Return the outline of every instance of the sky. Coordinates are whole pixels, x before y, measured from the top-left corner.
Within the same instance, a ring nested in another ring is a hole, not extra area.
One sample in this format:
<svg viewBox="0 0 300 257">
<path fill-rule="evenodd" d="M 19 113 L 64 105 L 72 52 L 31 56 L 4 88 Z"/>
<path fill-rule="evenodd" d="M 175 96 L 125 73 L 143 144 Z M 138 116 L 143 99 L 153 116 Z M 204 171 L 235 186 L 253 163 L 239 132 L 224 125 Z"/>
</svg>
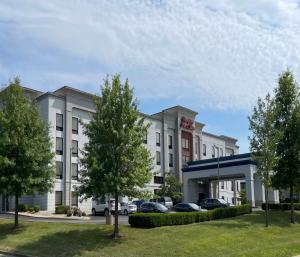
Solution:
<svg viewBox="0 0 300 257">
<path fill-rule="evenodd" d="M 167 0 L 151 0 L 145 1 L 131 0 L 91 0 L 87 1 L 63 0 L 42 1 L 30 0 L 0 0 L 0 85 L 4 86 L 16 76 L 20 76 L 22 85 L 44 91 L 52 91 L 62 86 L 67 85 L 93 93 L 99 93 L 101 84 L 106 75 L 120 73 L 123 79 L 128 78 L 140 103 L 140 111 L 151 114 L 172 106 L 181 105 L 199 112 L 196 120 L 206 124 L 204 130 L 219 135 L 223 134 L 237 138 L 241 153 L 248 152 L 248 117 L 259 96 L 263 97 L 275 88 L 279 74 L 288 68 L 294 73 L 296 80 L 300 81 L 300 0 Z"/>
</svg>

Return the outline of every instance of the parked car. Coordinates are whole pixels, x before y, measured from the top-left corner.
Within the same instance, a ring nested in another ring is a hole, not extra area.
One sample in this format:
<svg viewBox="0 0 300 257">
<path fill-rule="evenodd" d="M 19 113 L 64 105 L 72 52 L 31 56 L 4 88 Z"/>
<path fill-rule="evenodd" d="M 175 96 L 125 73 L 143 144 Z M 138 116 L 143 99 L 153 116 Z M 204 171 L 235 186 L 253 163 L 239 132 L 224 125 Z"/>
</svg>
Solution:
<svg viewBox="0 0 300 257">
<path fill-rule="evenodd" d="M 200 208 L 197 204 L 191 203 L 179 203 L 174 206 L 174 211 L 179 212 L 194 212 L 203 211 L 207 211 L 207 210 Z"/>
<path fill-rule="evenodd" d="M 163 205 L 159 203 L 151 202 L 146 202 L 148 203 L 143 203 L 140 208 L 140 212 L 149 213 L 157 212 L 160 213 L 164 213 L 168 212 L 168 208 Z"/>
<path fill-rule="evenodd" d="M 122 214 L 127 216 L 128 214 L 137 212 L 137 206 L 135 204 L 125 203 L 121 203 L 121 210 Z"/>
<path fill-rule="evenodd" d="M 110 211 L 113 215 L 115 211 L 115 199 L 111 198 L 106 197 L 108 196 L 103 196 L 103 197 L 95 199 L 93 199 L 92 204 L 92 215 L 103 214 L 106 216 L 108 216 Z M 119 202 L 118 204 L 118 209 L 120 215 L 121 213 L 121 206 Z"/>
<path fill-rule="evenodd" d="M 215 198 L 208 198 L 203 200 L 200 206 L 202 209 L 206 209 L 208 210 L 218 208 L 223 208 L 228 207 L 231 205 L 225 201 L 226 200 L 219 198 L 221 199 Z"/>
<path fill-rule="evenodd" d="M 154 199 L 150 199 L 150 202 L 154 202 L 159 203 L 170 209 L 173 207 L 173 203 L 171 198 L 169 197 L 162 197 L 160 198 Z"/>
<path fill-rule="evenodd" d="M 133 204 L 137 206 L 137 211 L 139 211 L 142 204 L 145 203 L 145 200 L 141 199 L 142 200 L 136 200 L 132 201 L 132 205 Z"/>
</svg>

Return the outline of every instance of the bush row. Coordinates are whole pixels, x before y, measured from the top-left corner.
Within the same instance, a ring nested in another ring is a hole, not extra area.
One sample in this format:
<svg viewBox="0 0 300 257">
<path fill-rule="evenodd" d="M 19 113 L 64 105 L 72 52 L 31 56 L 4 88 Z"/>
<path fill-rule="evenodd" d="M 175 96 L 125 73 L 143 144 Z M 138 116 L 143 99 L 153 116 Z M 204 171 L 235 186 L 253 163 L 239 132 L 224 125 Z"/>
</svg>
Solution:
<svg viewBox="0 0 300 257">
<path fill-rule="evenodd" d="M 56 206 L 55 210 L 55 214 L 67 214 L 67 212 L 70 208 L 69 206 L 63 205 L 58 205 L 60 206 Z"/>
<path fill-rule="evenodd" d="M 18 210 L 21 212 L 38 212 L 40 211 L 40 207 L 39 205 L 35 205 L 32 207 L 30 207 L 26 204 L 19 204 L 18 206 Z"/>
<path fill-rule="evenodd" d="M 151 228 L 163 226 L 182 225 L 195 223 L 212 220 L 230 217 L 233 217 L 245 214 L 251 213 L 252 209 L 250 205 L 243 205 L 239 206 L 224 208 L 220 208 L 212 210 L 205 212 L 169 213 L 139 213 L 133 214 L 129 216 L 129 224 L 133 227 L 147 228 Z"/>
<path fill-rule="evenodd" d="M 269 203 L 268 205 L 268 209 L 271 210 L 276 210 L 281 211 L 290 210 L 291 208 L 291 204 L 289 203 L 279 203 L 277 204 L 273 203 Z M 294 209 L 296 210 L 300 210 L 300 203 L 295 203 L 294 205 Z M 262 209 L 265 210 L 266 210 L 266 205 L 264 202 L 262 205 Z"/>
</svg>

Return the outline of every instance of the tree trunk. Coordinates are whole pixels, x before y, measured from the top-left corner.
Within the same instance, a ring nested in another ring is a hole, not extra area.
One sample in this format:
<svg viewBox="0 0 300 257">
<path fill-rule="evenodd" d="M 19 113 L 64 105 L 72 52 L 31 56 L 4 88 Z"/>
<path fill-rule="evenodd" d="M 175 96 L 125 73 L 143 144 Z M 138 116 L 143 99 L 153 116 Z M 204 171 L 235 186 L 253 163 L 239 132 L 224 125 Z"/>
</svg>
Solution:
<svg viewBox="0 0 300 257">
<path fill-rule="evenodd" d="M 295 224 L 293 223 L 295 223 L 295 219 L 294 204 L 294 190 L 293 186 L 290 186 L 290 196 L 291 212 L 291 223 Z"/>
<path fill-rule="evenodd" d="M 268 187 L 265 187 L 265 197 L 266 203 L 265 218 L 265 227 L 268 227 L 269 225 L 269 203 L 268 194 L 269 192 Z"/>
<path fill-rule="evenodd" d="M 115 222 L 114 227 L 113 238 L 115 239 L 119 237 L 120 237 L 119 232 L 119 226 L 118 221 L 119 213 L 118 206 L 119 202 L 118 197 L 119 197 L 118 192 L 115 192 Z"/>
<path fill-rule="evenodd" d="M 15 195 L 15 227 L 18 227 L 19 223 L 18 217 L 19 205 L 19 197 L 17 193 Z"/>
</svg>

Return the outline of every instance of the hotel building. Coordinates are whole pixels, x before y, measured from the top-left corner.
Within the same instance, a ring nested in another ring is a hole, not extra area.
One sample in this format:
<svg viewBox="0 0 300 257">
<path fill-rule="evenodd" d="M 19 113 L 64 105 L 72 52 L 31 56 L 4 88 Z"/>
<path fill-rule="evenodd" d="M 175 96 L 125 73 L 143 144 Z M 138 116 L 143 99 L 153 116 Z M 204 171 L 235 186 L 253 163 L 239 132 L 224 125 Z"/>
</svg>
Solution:
<svg viewBox="0 0 300 257">
<path fill-rule="evenodd" d="M 42 210 L 54 211 L 57 204 L 74 205 L 85 211 L 91 211 L 91 200 L 80 202 L 74 191 L 74 186 L 78 185 L 78 174 L 80 170 L 79 159 L 81 156 L 80 150 L 82 150 L 88 139 L 83 132 L 83 128 L 79 122 L 81 120 L 86 123 L 90 121 L 92 113 L 95 111 L 93 101 L 94 95 L 66 86 L 51 92 L 42 92 L 28 88 L 24 88 L 26 95 L 36 103 L 39 108 L 41 117 L 50 125 L 50 135 L 53 142 L 53 152 L 55 152 L 56 174 L 56 179 L 53 191 L 42 195 L 25 196 L 19 201 L 32 206 L 38 203 Z M 181 106 L 175 106 L 151 115 L 140 113 L 145 119 L 145 121 L 151 123 L 147 136 L 143 142 L 154 158 L 153 176 L 147 188 L 154 193 L 164 182 L 164 178 L 166 174 L 174 174 L 181 182 L 183 178 L 182 168 L 188 163 L 186 162 L 239 154 L 239 148 L 237 145 L 237 140 L 231 137 L 222 135 L 215 135 L 204 131 L 205 124 L 196 121 L 197 112 Z M 220 181 L 220 196 L 227 201 L 232 202 L 232 188 L 231 181 Z M 0 197 L 0 210 L 8 210 L 14 208 L 14 202 L 12 197 L 4 195 Z"/>
</svg>

